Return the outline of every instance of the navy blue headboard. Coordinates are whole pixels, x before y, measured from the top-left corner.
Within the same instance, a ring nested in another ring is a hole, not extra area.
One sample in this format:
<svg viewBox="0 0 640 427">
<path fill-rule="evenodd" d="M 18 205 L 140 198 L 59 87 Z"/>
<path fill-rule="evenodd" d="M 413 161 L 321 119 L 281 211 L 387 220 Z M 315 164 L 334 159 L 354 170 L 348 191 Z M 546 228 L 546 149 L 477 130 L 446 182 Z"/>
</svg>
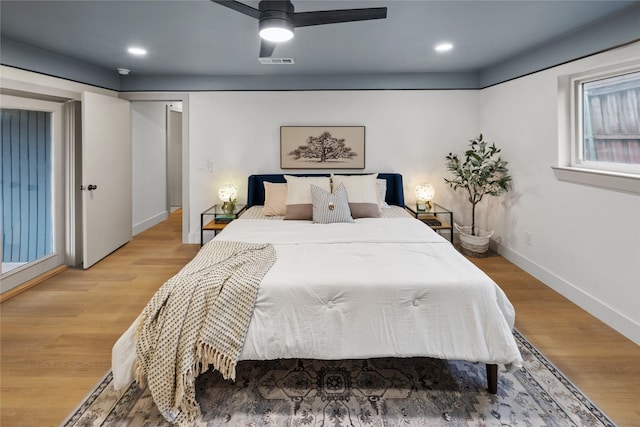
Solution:
<svg viewBox="0 0 640 427">
<path fill-rule="evenodd" d="M 247 208 L 257 205 L 263 205 L 265 196 L 264 189 L 264 182 L 281 183 L 286 183 L 286 179 L 284 178 L 284 174 L 262 174 L 260 175 L 251 175 L 248 179 L 248 185 Z M 378 178 L 387 180 L 387 189 L 385 201 L 391 205 L 404 206 L 403 182 L 401 174 L 391 173 L 379 173 Z M 330 176 L 330 174 L 286 174 L 296 176 Z M 362 174 L 348 174 L 351 175 L 364 175 Z"/>
</svg>

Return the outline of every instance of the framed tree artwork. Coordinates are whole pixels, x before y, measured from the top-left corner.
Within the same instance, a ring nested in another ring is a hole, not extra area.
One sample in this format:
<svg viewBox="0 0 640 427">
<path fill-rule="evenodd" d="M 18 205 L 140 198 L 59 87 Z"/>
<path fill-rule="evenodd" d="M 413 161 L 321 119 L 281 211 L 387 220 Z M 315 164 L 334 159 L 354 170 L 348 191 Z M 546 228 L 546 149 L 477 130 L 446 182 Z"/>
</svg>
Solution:
<svg viewBox="0 0 640 427">
<path fill-rule="evenodd" d="M 280 131 L 281 169 L 365 169 L 365 126 L 281 126 Z"/>
</svg>

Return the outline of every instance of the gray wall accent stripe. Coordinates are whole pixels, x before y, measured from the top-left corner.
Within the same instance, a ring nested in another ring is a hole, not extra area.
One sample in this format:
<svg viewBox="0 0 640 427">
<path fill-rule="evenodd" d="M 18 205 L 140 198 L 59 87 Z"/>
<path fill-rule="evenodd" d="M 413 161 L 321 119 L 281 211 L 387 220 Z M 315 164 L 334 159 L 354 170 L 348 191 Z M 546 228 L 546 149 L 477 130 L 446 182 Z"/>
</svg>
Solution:
<svg viewBox="0 0 640 427">
<path fill-rule="evenodd" d="M 98 66 L 61 55 L 33 46 L 2 37 L 0 41 L 0 64 L 8 66 L 86 84 L 98 87 L 117 91 L 120 86 L 118 70 L 108 70 Z"/>
<path fill-rule="evenodd" d="M 132 74 L 121 78 L 120 92 L 133 91 L 230 91 L 245 90 L 249 91 L 308 90 L 378 90 L 411 89 L 478 89 L 478 79 L 476 73 L 416 73 L 414 74 L 378 74 L 356 75 L 307 75 L 303 76 L 289 75 L 233 76 L 198 76 L 190 77 L 168 76 L 136 76 Z"/>
<path fill-rule="evenodd" d="M 633 42 L 640 40 L 640 4 L 625 9 L 613 16 L 561 38 L 549 44 L 543 45 L 520 55 L 484 69 L 479 74 L 480 87 L 484 88 L 565 63 Z"/>
</svg>

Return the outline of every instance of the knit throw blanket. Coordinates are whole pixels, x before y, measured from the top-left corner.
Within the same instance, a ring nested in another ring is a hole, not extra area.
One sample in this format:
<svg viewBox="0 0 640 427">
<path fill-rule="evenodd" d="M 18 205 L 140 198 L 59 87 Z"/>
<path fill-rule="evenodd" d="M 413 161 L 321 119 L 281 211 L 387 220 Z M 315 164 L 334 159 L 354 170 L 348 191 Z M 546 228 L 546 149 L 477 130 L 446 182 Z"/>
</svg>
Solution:
<svg viewBox="0 0 640 427">
<path fill-rule="evenodd" d="M 275 250 L 271 244 L 251 244 L 213 240 L 203 247 L 196 257 L 158 290 L 142 312 L 137 328 L 136 353 L 136 379 L 141 387 L 148 386 L 154 401 L 162 414 L 168 421 L 180 424 L 188 423 L 200 414 L 200 408 L 195 398 L 195 380 L 198 375 L 208 370 L 210 365 L 221 373 L 225 379 L 235 380 L 235 367 L 243 347 L 246 334 L 253 311 L 259 284 L 276 259 Z"/>
</svg>

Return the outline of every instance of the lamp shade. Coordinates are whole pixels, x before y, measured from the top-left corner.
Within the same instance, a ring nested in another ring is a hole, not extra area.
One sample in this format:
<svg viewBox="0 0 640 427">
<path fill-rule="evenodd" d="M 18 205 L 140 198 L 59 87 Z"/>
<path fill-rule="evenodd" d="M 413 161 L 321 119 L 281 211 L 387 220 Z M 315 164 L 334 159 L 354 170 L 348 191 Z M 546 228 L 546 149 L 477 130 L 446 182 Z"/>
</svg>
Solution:
<svg viewBox="0 0 640 427">
<path fill-rule="evenodd" d="M 236 199 L 237 195 L 237 188 L 235 185 L 231 184 L 226 184 L 219 188 L 218 195 L 221 201 L 226 202 Z"/>
<path fill-rule="evenodd" d="M 429 184 L 419 184 L 415 190 L 415 194 L 418 201 L 430 201 L 434 198 L 435 192 L 434 188 Z"/>
</svg>

